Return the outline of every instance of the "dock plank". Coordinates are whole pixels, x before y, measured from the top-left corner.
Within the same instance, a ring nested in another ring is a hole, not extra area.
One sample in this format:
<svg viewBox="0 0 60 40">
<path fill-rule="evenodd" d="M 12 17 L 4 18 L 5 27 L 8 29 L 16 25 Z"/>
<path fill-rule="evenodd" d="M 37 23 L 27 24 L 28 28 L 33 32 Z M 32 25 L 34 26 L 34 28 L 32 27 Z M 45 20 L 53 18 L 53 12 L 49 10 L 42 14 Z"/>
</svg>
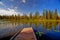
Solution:
<svg viewBox="0 0 60 40">
<path fill-rule="evenodd" d="M 36 40 L 36 37 L 33 31 L 32 27 L 28 28 L 24 28 L 14 39 L 15 40 Z"/>
</svg>

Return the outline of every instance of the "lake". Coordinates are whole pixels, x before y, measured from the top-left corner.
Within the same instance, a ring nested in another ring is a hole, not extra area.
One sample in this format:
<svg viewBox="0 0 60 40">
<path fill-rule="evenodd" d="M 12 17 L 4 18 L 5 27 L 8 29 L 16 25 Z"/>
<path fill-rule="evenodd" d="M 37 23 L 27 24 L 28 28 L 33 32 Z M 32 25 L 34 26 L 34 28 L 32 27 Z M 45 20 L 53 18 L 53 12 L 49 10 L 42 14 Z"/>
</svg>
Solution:
<svg viewBox="0 0 60 40">
<path fill-rule="evenodd" d="M 21 22 L 16 22 L 4 21 L 0 21 L 0 39 L 3 38 L 11 36 L 11 37 L 16 33 L 23 28 L 32 27 L 36 36 L 36 37 L 38 40 L 42 39 L 40 40 L 46 40 L 44 39 L 49 40 L 60 40 L 60 23 L 54 22 L 34 22 L 36 23 L 28 22 L 23 22 L 19 23 Z"/>
</svg>

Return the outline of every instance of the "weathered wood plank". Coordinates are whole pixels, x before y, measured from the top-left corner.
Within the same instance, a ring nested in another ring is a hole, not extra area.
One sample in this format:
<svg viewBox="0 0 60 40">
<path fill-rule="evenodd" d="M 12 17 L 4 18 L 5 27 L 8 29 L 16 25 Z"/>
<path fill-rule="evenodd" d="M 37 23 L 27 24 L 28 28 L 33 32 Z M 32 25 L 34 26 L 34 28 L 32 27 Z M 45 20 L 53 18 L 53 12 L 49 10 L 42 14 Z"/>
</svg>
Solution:
<svg viewBox="0 0 60 40">
<path fill-rule="evenodd" d="M 14 39 L 15 40 L 36 40 L 35 34 L 34 33 L 32 27 L 28 28 L 24 28 Z"/>
</svg>

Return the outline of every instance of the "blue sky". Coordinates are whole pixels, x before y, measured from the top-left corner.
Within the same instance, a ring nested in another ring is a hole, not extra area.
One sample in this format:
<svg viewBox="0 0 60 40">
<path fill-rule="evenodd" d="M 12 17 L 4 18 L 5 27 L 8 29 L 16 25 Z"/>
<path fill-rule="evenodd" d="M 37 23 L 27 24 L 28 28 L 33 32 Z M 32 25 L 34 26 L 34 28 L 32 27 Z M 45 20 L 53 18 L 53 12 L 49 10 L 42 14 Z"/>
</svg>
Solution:
<svg viewBox="0 0 60 40">
<path fill-rule="evenodd" d="M 24 13 L 29 14 L 29 12 L 33 12 L 33 14 L 37 11 L 39 11 L 40 14 L 42 14 L 43 9 L 54 11 L 56 8 L 58 12 L 58 15 L 60 15 L 60 0 L 0 0 L 0 14 L 4 15 L 3 14 L 3 12 L 1 13 L 1 8 L 2 10 L 2 11 L 7 12 L 10 12 L 11 10 L 11 13 L 7 13 L 5 14 L 9 14 L 13 13 L 11 14 L 16 13 L 20 13 L 22 15 Z"/>
</svg>

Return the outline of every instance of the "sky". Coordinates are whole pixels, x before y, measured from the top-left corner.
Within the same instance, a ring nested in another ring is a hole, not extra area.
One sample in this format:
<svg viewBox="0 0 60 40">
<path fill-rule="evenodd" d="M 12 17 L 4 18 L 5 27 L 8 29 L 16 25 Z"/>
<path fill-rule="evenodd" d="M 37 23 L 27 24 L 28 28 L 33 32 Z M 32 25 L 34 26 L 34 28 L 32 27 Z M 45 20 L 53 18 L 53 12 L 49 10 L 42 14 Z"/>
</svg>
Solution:
<svg viewBox="0 0 60 40">
<path fill-rule="evenodd" d="M 16 15 L 14 14 L 19 15 L 17 14 L 23 15 L 23 13 L 26 13 L 28 16 L 31 11 L 33 14 L 37 11 L 39 11 L 40 14 L 42 14 L 43 9 L 48 10 L 54 11 L 56 8 L 58 12 L 58 15 L 60 15 L 60 0 L 0 0 L 0 15 L 13 15 L 11 14 Z"/>
</svg>

